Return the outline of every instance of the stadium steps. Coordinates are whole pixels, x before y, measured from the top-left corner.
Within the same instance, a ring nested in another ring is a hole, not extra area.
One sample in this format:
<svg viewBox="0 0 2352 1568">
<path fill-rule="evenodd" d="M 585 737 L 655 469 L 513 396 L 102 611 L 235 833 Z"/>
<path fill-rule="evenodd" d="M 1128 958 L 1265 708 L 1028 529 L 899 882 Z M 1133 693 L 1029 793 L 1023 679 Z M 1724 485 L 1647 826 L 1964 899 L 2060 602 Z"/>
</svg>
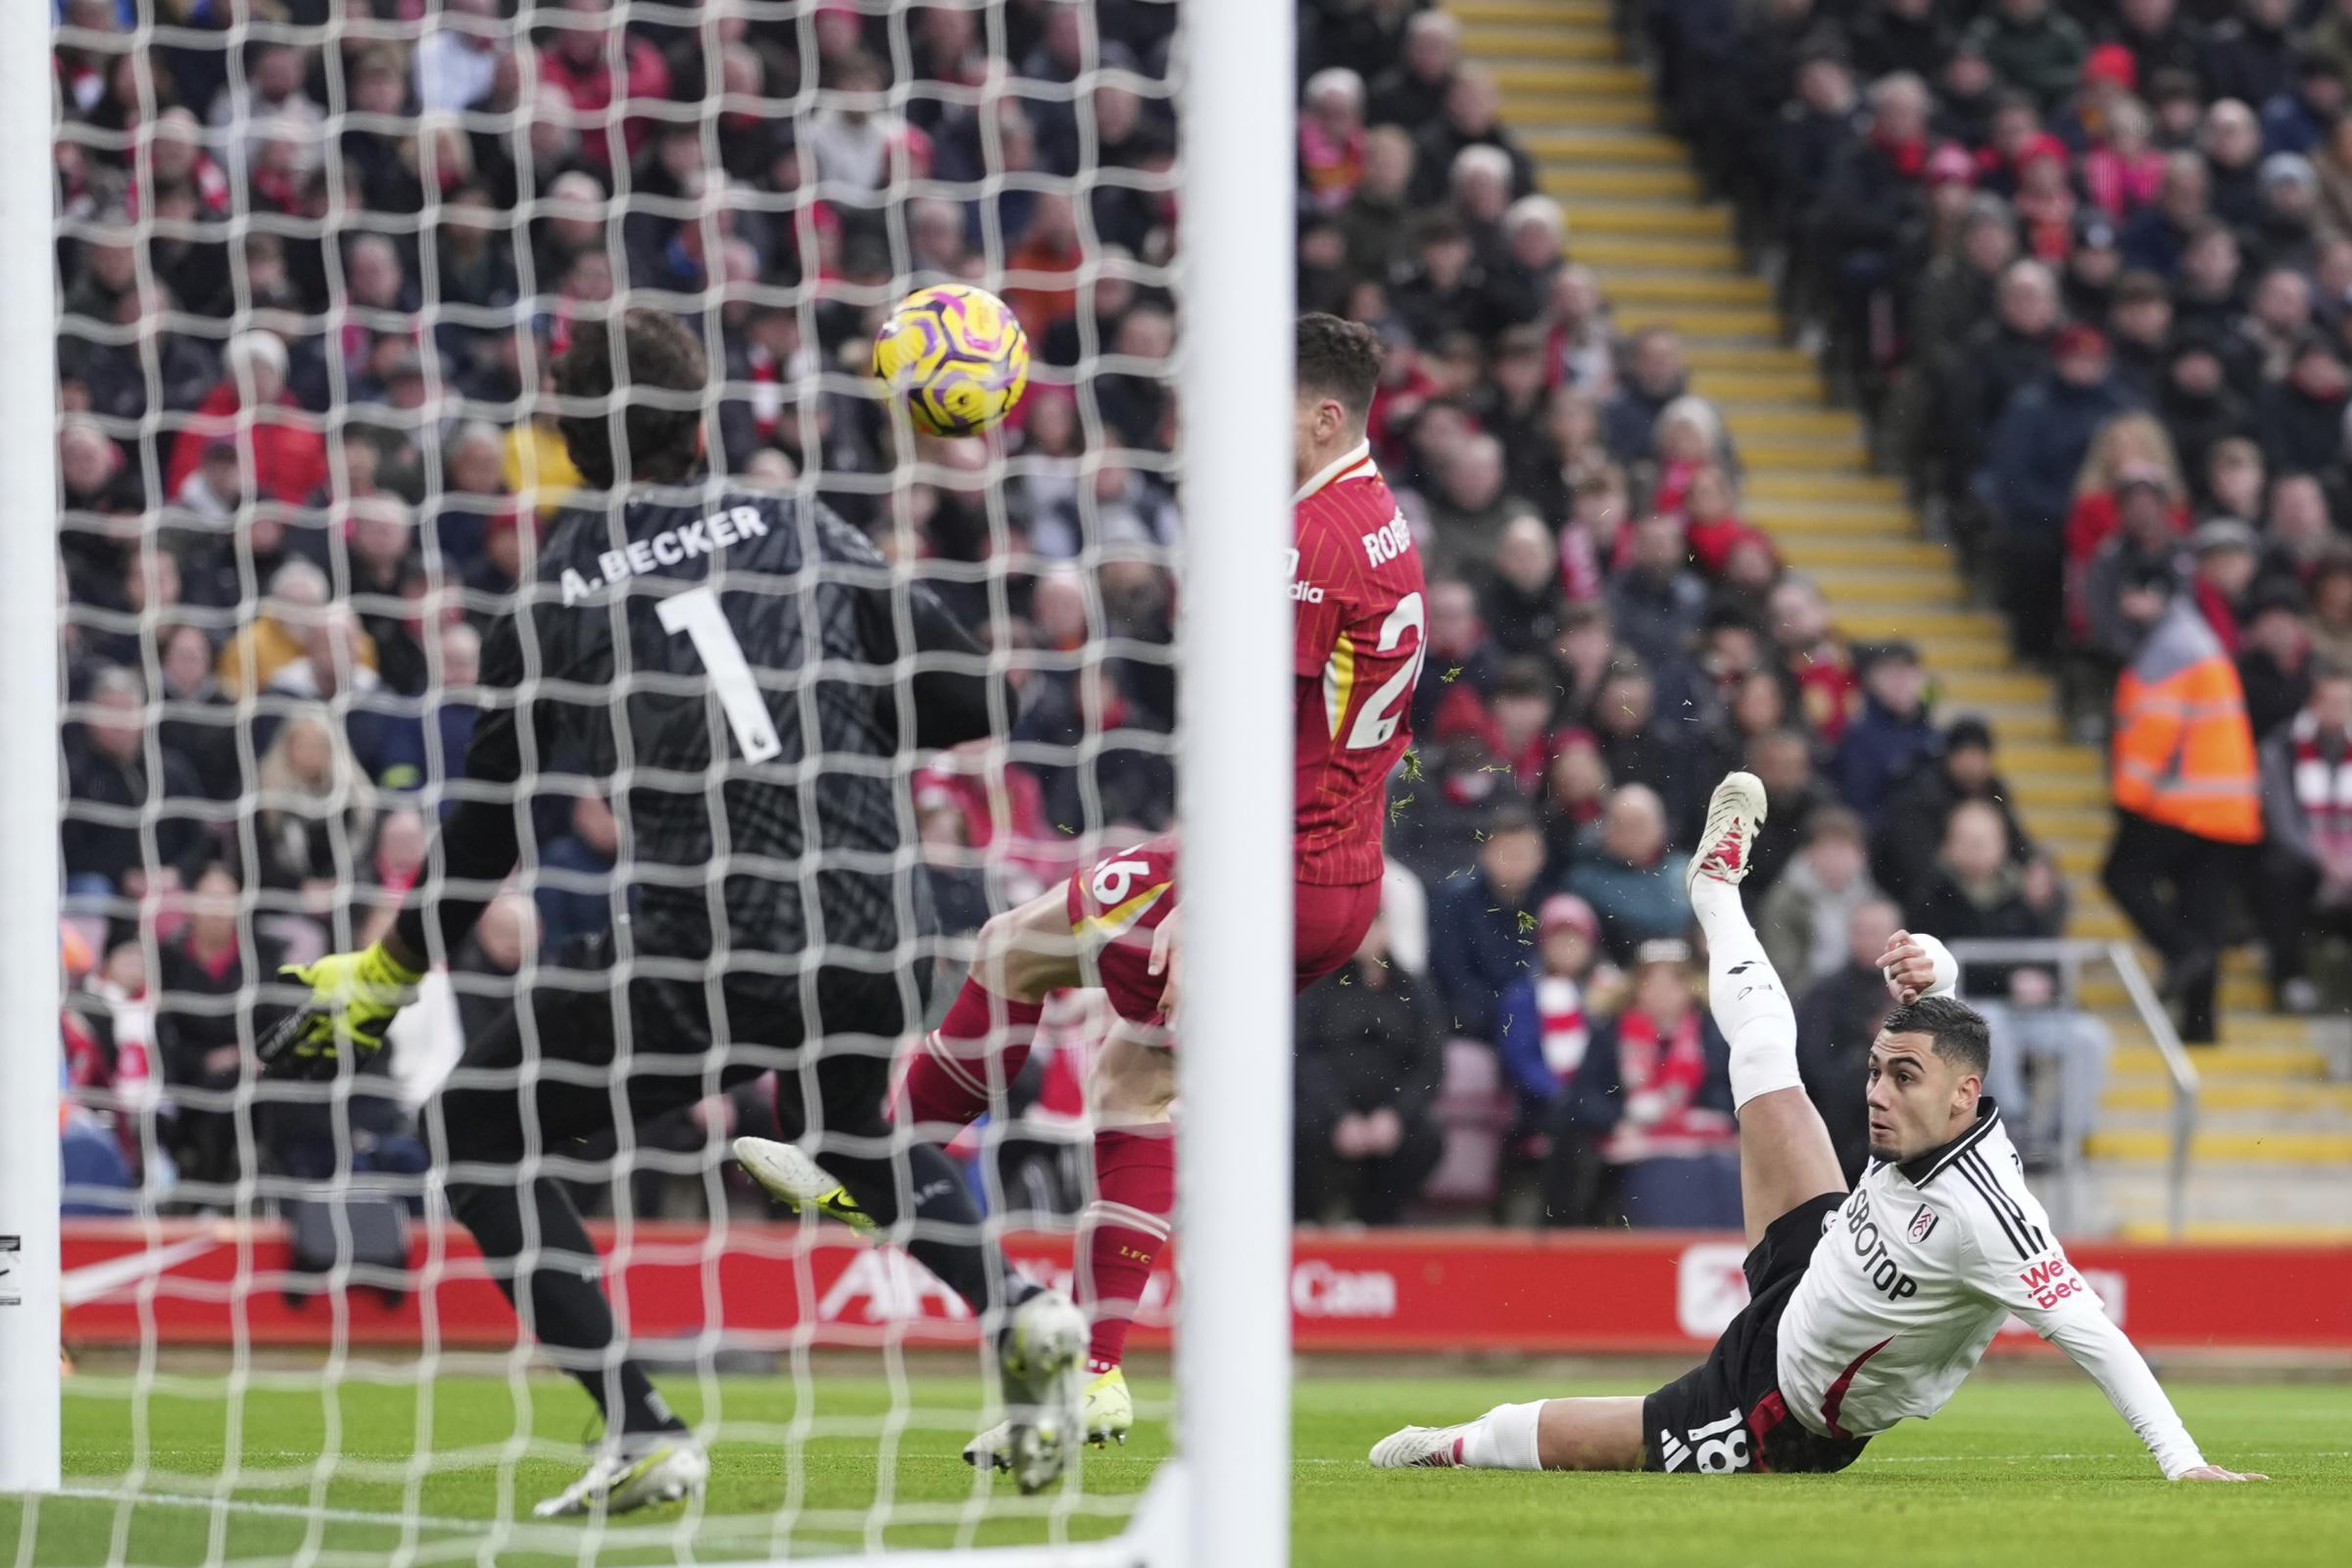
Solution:
<svg viewBox="0 0 2352 1568">
<path fill-rule="evenodd" d="M 1445 0 L 1463 26 L 1463 50 L 1496 74 L 1507 122 L 1538 165 L 1539 182 L 1566 211 L 1570 255 L 1599 273 L 1621 328 L 1667 322 L 1683 333 L 1695 389 L 1721 405 L 1743 461 L 1745 510 L 1791 564 L 1823 582 L 1845 633 L 1856 641 L 1905 637 L 1919 646 L 1936 679 L 1939 713 L 1981 712 L 1996 732 L 2000 766 L 2030 831 L 2055 854 L 2074 899 L 2076 935 L 2129 941 L 2131 930 L 2097 882 L 2111 824 L 2102 756 L 2063 737 L 2050 680 L 2012 662 L 1999 617 L 1976 606 L 1948 550 L 1923 537 L 1897 478 L 1875 472 L 1859 418 L 1831 405 L 1817 364 L 1791 343 L 1769 288 L 1738 253 L 1730 207 L 1707 199 L 1680 142 L 1663 131 L 1646 82 L 1611 26 L 1611 0 Z M 2352 1038 L 2323 1049 L 2324 1028 L 2267 1012 L 2268 993 L 2252 955 L 2240 953 L 2224 969 L 2224 1044 L 2196 1053 L 2207 1090 L 2190 1208 L 2198 1234 L 2229 1235 L 2267 1225 L 2352 1239 Z M 2143 1226 L 2163 1218 L 2162 1163 L 2169 1147 L 2169 1079 L 2116 981 L 2093 971 L 2085 998 L 2115 1032 L 2112 1085 L 2089 1174 L 2102 1211 L 2115 1225 Z M 2337 1202 L 2285 1213 L 2270 1198 L 2284 1167 Z"/>
</svg>

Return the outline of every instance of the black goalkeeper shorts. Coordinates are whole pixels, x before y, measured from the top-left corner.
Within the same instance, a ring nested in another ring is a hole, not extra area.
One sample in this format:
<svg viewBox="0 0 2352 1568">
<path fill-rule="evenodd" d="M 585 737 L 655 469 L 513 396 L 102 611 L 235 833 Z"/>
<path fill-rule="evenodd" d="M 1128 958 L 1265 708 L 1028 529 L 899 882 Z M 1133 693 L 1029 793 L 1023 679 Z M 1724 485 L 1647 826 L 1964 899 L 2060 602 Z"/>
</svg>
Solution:
<svg viewBox="0 0 2352 1568">
<path fill-rule="evenodd" d="M 457 1071 L 439 1093 L 427 1133 L 450 1158 L 512 1162 L 532 1147 L 594 1158 L 608 1152 L 614 1134 L 772 1070 L 777 1074 L 777 1114 L 788 1139 L 815 1124 L 854 1134 L 886 1134 L 885 1103 L 899 1038 L 920 1022 L 927 998 L 928 963 L 905 974 L 823 966 L 808 980 L 770 973 L 713 974 L 707 979 L 653 972 L 660 960 L 623 975 L 609 934 L 571 944 L 525 994 L 466 1045 Z"/>
<path fill-rule="evenodd" d="M 1846 1200 L 1842 1192 L 1812 1198 L 1773 1222 L 1742 1263 L 1752 1298 L 1728 1326 L 1703 1363 L 1643 1398 L 1644 1469 L 1677 1473 L 1731 1474 L 1772 1471 L 1825 1473 L 1842 1470 L 1860 1454 L 1868 1439 L 1831 1439 L 1814 1434 L 1788 1412 L 1778 1387 L 1777 1352 L 1779 1321 L 1814 1251 L 1828 1218 Z"/>
</svg>

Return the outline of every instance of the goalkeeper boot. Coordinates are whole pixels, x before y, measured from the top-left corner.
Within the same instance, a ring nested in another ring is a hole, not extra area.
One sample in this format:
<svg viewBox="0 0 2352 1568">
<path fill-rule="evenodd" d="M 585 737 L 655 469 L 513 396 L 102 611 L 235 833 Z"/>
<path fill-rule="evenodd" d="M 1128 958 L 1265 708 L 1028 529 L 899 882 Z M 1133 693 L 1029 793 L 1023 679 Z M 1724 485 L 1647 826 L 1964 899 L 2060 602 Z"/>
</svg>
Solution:
<svg viewBox="0 0 2352 1568">
<path fill-rule="evenodd" d="M 1090 1332 L 1084 1314 L 1060 1292 L 1040 1289 L 1014 1308 L 999 1342 L 1000 1370 L 1006 1416 L 1002 1459 L 991 1461 L 1010 1473 L 1024 1494 L 1041 1491 L 1060 1475 L 1078 1445 L 1081 1422 L 1080 1375 Z"/>
<path fill-rule="evenodd" d="M 1369 1463 L 1376 1468 L 1445 1468 L 1461 1466 L 1463 1444 L 1474 1422 L 1440 1428 L 1408 1426 L 1380 1441 L 1368 1453 Z"/>
<path fill-rule="evenodd" d="M 1767 816 L 1767 798 L 1760 780 L 1751 772 L 1734 771 L 1726 775 L 1713 792 L 1698 846 L 1688 872 L 1688 885 L 1693 890 L 1702 876 L 1736 887 L 1744 880 L 1751 866 L 1754 837 Z"/>
<path fill-rule="evenodd" d="M 1086 1442 L 1100 1448 L 1114 1443 L 1123 1446 L 1134 1425 L 1134 1405 L 1121 1369 L 1113 1367 L 1094 1378 L 1085 1388 L 1080 1421 Z M 967 1443 L 962 1454 L 966 1462 L 976 1467 L 1006 1468 L 1009 1423 L 1000 1423 Z"/>
<path fill-rule="evenodd" d="M 808 1208 L 836 1219 L 862 1233 L 872 1233 L 874 1223 L 845 1189 L 819 1166 L 814 1159 L 795 1145 L 749 1136 L 736 1139 L 732 1147 L 741 1166 L 777 1201 L 795 1214 Z"/>
<path fill-rule="evenodd" d="M 676 1504 L 702 1494 L 710 1472 L 709 1460 L 698 1443 L 685 1432 L 661 1432 L 620 1439 L 602 1447 L 586 1472 L 561 1494 L 536 1503 L 533 1512 L 539 1518 L 581 1516 L 600 1511 L 611 1516 L 653 1506 Z"/>
</svg>

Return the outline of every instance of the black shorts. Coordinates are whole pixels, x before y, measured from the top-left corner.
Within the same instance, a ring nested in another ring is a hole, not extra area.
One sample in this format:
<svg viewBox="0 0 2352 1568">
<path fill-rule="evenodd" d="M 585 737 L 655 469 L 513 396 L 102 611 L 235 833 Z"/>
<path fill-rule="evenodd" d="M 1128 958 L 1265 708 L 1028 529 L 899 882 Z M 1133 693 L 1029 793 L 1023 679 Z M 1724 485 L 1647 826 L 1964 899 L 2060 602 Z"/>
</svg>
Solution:
<svg viewBox="0 0 2352 1568">
<path fill-rule="evenodd" d="M 1778 1387 L 1777 1348 L 1780 1317 L 1808 1264 L 1828 1219 L 1847 1199 L 1839 1192 L 1810 1199 L 1774 1221 L 1743 1262 L 1752 1299 L 1729 1324 L 1703 1364 L 1643 1398 L 1644 1469 L 1682 1473 L 1836 1472 L 1852 1463 L 1869 1440 L 1825 1438 L 1812 1433 L 1788 1412 Z"/>
<path fill-rule="evenodd" d="M 927 998 L 928 964 L 901 973 L 823 966 L 808 983 L 787 973 L 712 971 L 707 980 L 687 977 L 676 959 L 655 959 L 622 978 L 610 934 L 575 942 L 538 973 L 536 985 L 466 1046 L 460 1063 L 426 1111 L 425 1134 L 448 1159 L 508 1163 L 520 1159 L 535 1141 L 544 1151 L 606 1158 L 614 1135 L 774 1069 L 778 1119 L 788 1140 L 813 1127 L 879 1136 L 887 1132 L 885 1104 L 900 1035 L 920 1023 Z"/>
</svg>

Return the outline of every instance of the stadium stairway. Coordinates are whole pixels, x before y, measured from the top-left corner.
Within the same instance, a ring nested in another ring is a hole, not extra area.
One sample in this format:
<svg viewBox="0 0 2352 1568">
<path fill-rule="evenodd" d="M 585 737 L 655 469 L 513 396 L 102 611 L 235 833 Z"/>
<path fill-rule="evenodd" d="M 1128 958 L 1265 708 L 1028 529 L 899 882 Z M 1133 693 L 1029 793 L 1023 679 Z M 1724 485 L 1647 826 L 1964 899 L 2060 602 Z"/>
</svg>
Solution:
<svg viewBox="0 0 2352 1568">
<path fill-rule="evenodd" d="M 1997 613 L 1975 603 L 1948 548 L 1925 537 L 1896 478 L 1874 472 L 1859 417 L 1830 405 L 1816 363 L 1789 342 L 1769 285 L 1740 255 L 1729 207 L 1705 201 L 1684 145 L 1661 129 L 1648 79 L 1612 27 L 1611 0 L 1444 0 L 1463 27 L 1463 52 L 1493 72 L 1502 92 L 1504 117 L 1537 164 L 1541 188 L 1564 204 L 1571 256 L 1598 271 L 1621 328 L 1665 321 L 1684 335 L 1696 390 L 1722 407 L 1745 466 L 1746 509 L 1789 564 L 1821 582 L 1851 639 L 1911 638 L 1935 674 L 1940 714 L 1983 713 L 1996 732 L 1999 763 L 2031 832 L 2056 856 L 2074 890 L 2074 936 L 2122 940 L 2132 932 L 2096 880 L 2111 827 L 2102 756 L 2064 734 L 2049 678 L 2012 662 Z M 2196 1054 L 2206 1089 L 2189 1203 L 2194 1234 L 2210 1238 L 2352 1238 L 2352 1026 L 2273 1016 L 2254 953 L 2233 952 L 2225 967 L 2223 1044 Z M 2085 1000 L 2111 1023 L 2117 1049 L 2077 1228 L 2156 1235 L 2164 1222 L 2169 1089 L 2161 1058 L 2113 979 L 2092 979 Z"/>
</svg>

